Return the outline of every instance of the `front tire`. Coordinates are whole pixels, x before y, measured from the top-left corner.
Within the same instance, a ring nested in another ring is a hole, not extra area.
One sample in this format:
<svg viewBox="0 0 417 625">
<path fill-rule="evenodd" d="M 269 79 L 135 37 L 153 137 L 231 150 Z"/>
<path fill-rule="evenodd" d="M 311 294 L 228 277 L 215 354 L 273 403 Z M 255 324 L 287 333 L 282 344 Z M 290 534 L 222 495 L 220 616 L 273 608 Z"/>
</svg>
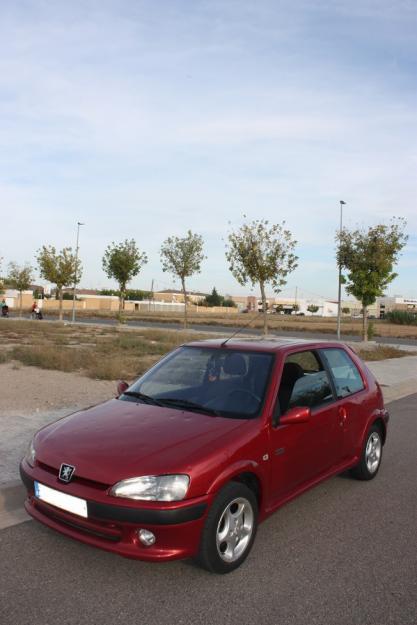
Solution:
<svg viewBox="0 0 417 625">
<path fill-rule="evenodd" d="M 378 425 L 374 424 L 370 429 L 365 440 L 362 451 L 360 462 L 351 471 L 352 476 L 357 479 L 365 481 L 373 479 L 377 475 L 382 459 L 382 446 L 383 448 L 381 428 Z"/>
<path fill-rule="evenodd" d="M 244 484 L 237 482 L 231 482 L 222 488 L 214 501 L 207 517 L 202 536 L 198 558 L 199 564 L 211 572 L 222 574 L 228 573 L 239 567 L 247 557 L 252 547 L 255 537 L 257 528 L 258 506 L 256 498 L 252 490 Z"/>
</svg>

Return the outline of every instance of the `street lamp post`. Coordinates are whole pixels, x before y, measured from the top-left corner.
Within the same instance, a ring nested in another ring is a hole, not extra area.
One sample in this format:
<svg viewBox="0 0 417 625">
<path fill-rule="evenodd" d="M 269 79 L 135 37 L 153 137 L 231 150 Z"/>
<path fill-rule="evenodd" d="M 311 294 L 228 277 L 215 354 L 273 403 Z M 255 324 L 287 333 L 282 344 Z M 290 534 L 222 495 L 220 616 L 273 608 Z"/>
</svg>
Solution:
<svg viewBox="0 0 417 625">
<path fill-rule="evenodd" d="M 341 336 L 341 295 L 342 273 L 342 267 L 340 257 L 339 259 L 339 263 L 338 284 L 338 303 L 337 326 L 337 339 L 340 340 Z M 343 206 L 347 203 L 341 199 L 340 204 L 340 217 L 339 240 L 339 249 L 340 251 L 341 239 L 340 239 L 342 232 L 342 224 Z"/>
<path fill-rule="evenodd" d="M 76 249 L 76 254 L 75 267 L 74 278 L 73 293 L 72 316 L 72 323 L 76 322 L 75 321 L 75 302 L 76 297 L 77 275 L 78 262 L 79 246 L 79 236 L 80 226 L 82 226 L 86 224 L 79 222 L 77 222 L 77 226 Z"/>
</svg>

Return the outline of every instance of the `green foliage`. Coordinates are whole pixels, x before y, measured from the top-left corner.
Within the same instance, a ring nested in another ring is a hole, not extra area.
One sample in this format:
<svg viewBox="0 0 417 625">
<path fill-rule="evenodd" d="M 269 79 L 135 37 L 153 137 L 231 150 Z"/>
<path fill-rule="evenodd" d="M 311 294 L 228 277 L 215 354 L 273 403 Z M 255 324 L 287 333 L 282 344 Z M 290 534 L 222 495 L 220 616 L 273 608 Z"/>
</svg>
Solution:
<svg viewBox="0 0 417 625">
<path fill-rule="evenodd" d="M 30 286 L 33 279 L 33 268 L 28 264 L 23 265 L 25 266 L 20 266 L 16 263 L 12 262 L 9 265 L 8 275 L 6 281 L 9 287 L 18 290 L 20 295 L 20 304 L 19 309 L 20 317 L 22 314 L 22 292 L 29 289 Z"/>
<path fill-rule="evenodd" d="M 79 281 L 82 274 L 82 266 L 81 261 L 76 259 L 76 255 L 72 251 L 72 247 L 67 247 L 58 252 L 54 246 L 43 246 L 37 253 L 37 260 L 41 277 L 47 281 L 55 285 L 58 291 L 61 291 L 63 287 L 68 287 Z"/>
<path fill-rule="evenodd" d="M 201 264 L 204 259 L 203 248 L 203 240 L 202 236 L 192 233 L 190 229 L 185 237 L 169 237 L 163 242 L 160 252 L 163 271 L 168 272 L 177 277 L 183 282 L 186 278 L 201 272 Z"/>
<path fill-rule="evenodd" d="M 218 294 L 218 293 L 215 287 L 213 287 L 212 292 L 211 294 L 206 296 L 204 300 L 202 301 L 202 305 L 205 306 L 209 307 L 222 306 L 223 304 L 224 298 Z"/>
<path fill-rule="evenodd" d="M 374 322 L 369 322 L 368 326 L 367 327 L 367 336 L 368 340 L 372 340 L 374 338 L 375 332 Z"/>
<path fill-rule="evenodd" d="M 146 291 L 137 289 L 126 289 L 125 294 L 125 300 L 133 300 L 138 301 L 147 300 L 151 298 L 152 294 L 150 291 Z M 120 297 L 120 291 L 115 289 L 103 289 L 99 291 L 99 295 L 114 296 Z"/>
<path fill-rule="evenodd" d="M 355 297 L 363 304 L 363 340 L 367 339 L 366 323 L 367 319 L 366 308 L 375 302 L 377 297 L 383 295 L 386 288 L 398 275 L 392 270 L 397 261 L 400 253 L 408 238 L 404 231 L 406 224 L 405 220 L 393 218 L 389 225 L 380 224 L 370 227 L 366 230 L 362 229 L 351 230 L 345 229 L 336 236 L 338 243 L 337 257 L 338 265 L 348 273 L 345 277 L 345 288 L 347 292 Z"/>
<path fill-rule="evenodd" d="M 347 271 L 345 290 L 355 297 L 366 307 L 374 303 L 377 297 L 383 295 L 386 288 L 398 276 L 393 270 L 393 266 L 397 261 L 400 253 L 408 238 L 404 232 L 406 223 L 403 219 L 393 219 L 389 225 L 380 224 L 370 227 L 366 230 L 357 229 L 352 231 L 345 229 L 336 237 L 339 243 L 337 254 L 338 263 Z"/>
<path fill-rule="evenodd" d="M 417 312 L 402 311 L 398 310 L 394 310 L 386 313 L 385 318 L 390 322 L 394 324 L 405 325 L 417 325 Z"/>
<path fill-rule="evenodd" d="M 219 295 L 215 287 L 214 287 L 211 294 L 206 296 L 202 303 L 203 306 L 212 307 L 236 307 L 235 303 L 230 297 L 226 297 Z"/>
<path fill-rule="evenodd" d="M 8 286 L 21 292 L 29 289 L 33 279 L 33 268 L 28 264 L 23 265 L 25 266 L 20 266 L 16 263 L 12 262 L 9 265 L 8 275 L 6 279 Z"/>
<path fill-rule="evenodd" d="M 265 220 L 255 220 L 250 223 L 246 223 L 238 230 L 229 234 L 226 256 L 229 263 L 229 268 L 233 275 L 240 285 L 244 286 L 249 282 L 253 285 L 270 283 L 277 294 L 286 283 L 287 275 L 297 267 L 298 257 L 293 253 L 296 243 L 293 239 L 290 231 L 284 228 L 285 222 L 269 226 L 269 222 Z"/>
<path fill-rule="evenodd" d="M 292 309 L 294 312 L 298 312 L 300 307 L 299 306 L 298 304 L 294 304 L 292 305 Z"/>
<path fill-rule="evenodd" d="M 229 233 L 226 255 L 231 273 L 240 285 L 244 286 L 249 282 L 254 286 L 259 284 L 262 299 L 264 316 L 264 334 L 267 333 L 266 299 L 265 286 L 269 283 L 277 294 L 286 283 L 288 274 L 296 268 L 298 258 L 294 253 L 296 242 L 293 238 L 291 232 L 285 228 L 285 223 L 269 225 L 268 220 L 255 220 L 249 223 L 245 223 L 237 231 Z"/>
<path fill-rule="evenodd" d="M 119 302 L 119 311 L 121 311 L 123 306 L 123 302 L 126 296 L 126 285 L 140 272 L 142 268 L 148 261 L 146 253 L 140 251 L 133 239 L 129 240 L 127 239 L 119 244 L 113 243 L 106 248 L 102 261 L 102 266 L 108 278 L 116 280 L 119 286 Z"/>
<path fill-rule="evenodd" d="M 319 310 L 319 306 L 311 304 L 307 307 L 307 311 L 312 313 L 313 314 L 317 313 Z"/>
<path fill-rule="evenodd" d="M 185 279 L 201 271 L 201 264 L 205 257 L 203 251 L 203 239 L 201 235 L 195 234 L 189 229 L 185 237 L 169 237 L 163 242 L 160 252 L 163 272 L 168 272 L 181 280 L 183 294 L 185 303 L 187 300 Z M 187 307 L 185 304 L 184 308 L 184 327 L 187 327 Z"/>
</svg>

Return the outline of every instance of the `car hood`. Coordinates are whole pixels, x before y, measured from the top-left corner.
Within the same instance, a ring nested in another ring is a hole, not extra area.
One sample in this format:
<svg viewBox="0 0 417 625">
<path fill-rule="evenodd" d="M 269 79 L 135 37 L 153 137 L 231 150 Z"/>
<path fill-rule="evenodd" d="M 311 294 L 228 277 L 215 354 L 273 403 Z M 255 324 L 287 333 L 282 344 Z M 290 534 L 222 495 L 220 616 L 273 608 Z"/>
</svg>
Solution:
<svg viewBox="0 0 417 625">
<path fill-rule="evenodd" d="M 189 472 L 196 459 L 203 460 L 205 455 L 224 445 L 229 434 L 249 422 L 245 421 L 210 416 L 198 413 L 113 399 L 103 404 L 73 414 L 43 428 L 35 438 L 37 461 L 57 469 L 64 463 L 75 465 L 77 476 L 108 485 L 129 477 L 150 474 L 165 474 L 173 472 Z"/>
</svg>

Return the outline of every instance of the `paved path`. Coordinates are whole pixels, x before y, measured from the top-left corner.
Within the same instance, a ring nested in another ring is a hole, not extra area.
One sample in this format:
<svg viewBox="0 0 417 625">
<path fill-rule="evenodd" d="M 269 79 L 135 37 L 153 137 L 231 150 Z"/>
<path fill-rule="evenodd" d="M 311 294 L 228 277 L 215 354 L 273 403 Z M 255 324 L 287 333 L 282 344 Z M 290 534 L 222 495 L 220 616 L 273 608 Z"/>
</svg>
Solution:
<svg viewBox="0 0 417 625">
<path fill-rule="evenodd" d="M 380 472 L 374 481 L 360 482 L 342 476 L 331 479 L 281 509 L 260 527 L 253 551 L 244 565 L 229 576 L 213 576 L 199 569 L 189 562 L 176 562 L 159 565 L 124 559 L 86 546 L 62 536 L 34 522 L 23 523 L 0 531 L 0 622 L 6 625 L 165 625 L 343 625 L 416 625 L 417 567 L 417 508 L 416 454 L 417 442 L 416 395 L 390 404 L 391 419 L 389 435 Z"/>
</svg>

